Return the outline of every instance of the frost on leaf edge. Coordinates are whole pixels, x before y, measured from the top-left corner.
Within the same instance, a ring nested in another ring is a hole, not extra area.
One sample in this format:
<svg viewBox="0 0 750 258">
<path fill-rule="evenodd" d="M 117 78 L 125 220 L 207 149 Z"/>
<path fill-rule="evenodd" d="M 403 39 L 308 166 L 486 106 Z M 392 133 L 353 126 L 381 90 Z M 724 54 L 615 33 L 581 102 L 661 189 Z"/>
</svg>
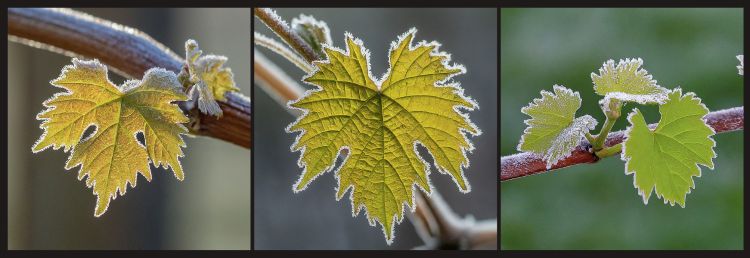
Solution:
<svg viewBox="0 0 750 258">
<path fill-rule="evenodd" d="M 613 59 L 606 60 L 599 69 L 599 75 L 594 72 L 590 74 L 594 88 L 594 92 L 601 95 L 598 91 L 598 85 L 593 81 L 597 77 L 601 78 L 603 73 L 616 73 L 618 67 L 629 65 L 635 63 L 637 68 L 635 72 L 637 77 L 641 75 L 647 79 L 650 85 L 660 90 L 663 94 L 640 95 L 621 92 L 611 92 L 604 94 L 605 99 L 609 99 L 613 98 L 625 101 L 635 102 L 643 105 L 650 104 L 663 104 L 667 97 L 666 96 L 669 92 L 669 90 L 658 85 L 657 81 L 653 79 L 653 77 L 646 69 L 642 68 L 643 62 L 642 58 L 627 58 L 623 59 L 620 59 L 616 66 Z"/>
<path fill-rule="evenodd" d="M 581 103 L 580 93 L 564 86 L 555 84 L 552 92 L 545 90 L 540 90 L 541 98 L 535 98 L 526 106 L 522 107 L 521 112 L 527 115 L 526 110 L 533 107 L 538 106 L 538 104 L 542 102 L 545 96 L 554 97 L 558 97 L 554 90 L 558 90 L 578 98 L 579 102 L 578 101 L 576 111 L 580 109 Z M 551 158 L 550 153 L 551 147 L 547 149 L 544 153 L 540 153 L 529 151 L 535 157 L 544 160 L 546 169 L 548 170 L 560 161 L 570 156 L 575 148 L 575 146 L 566 154 L 562 155 L 556 159 Z M 560 131 L 557 135 L 558 137 L 564 131 L 571 128 L 574 124 L 572 123 L 577 120 L 586 122 L 588 126 L 582 128 L 580 137 L 578 143 L 584 136 L 589 131 L 594 129 L 598 123 L 598 121 L 589 115 L 586 115 L 576 118 L 574 112 L 574 118 L 567 127 Z M 527 125 L 516 148 L 519 152 L 527 152 L 520 147 L 524 144 L 526 136 L 529 132 L 531 128 L 530 122 L 535 118 L 524 119 L 524 124 Z"/>
<path fill-rule="evenodd" d="M 483 133 L 469 118 L 468 113 L 462 113 L 461 109 L 468 111 L 478 110 L 479 106 L 476 101 L 469 97 L 464 95 L 464 89 L 456 82 L 448 82 L 455 76 L 466 73 L 466 68 L 459 64 L 449 64 L 452 55 L 438 50 L 441 44 L 435 41 L 429 42 L 423 40 L 415 45 L 412 45 L 417 29 L 413 27 L 406 32 L 399 35 L 397 40 L 391 42 L 388 52 L 388 68 L 380 79 L 376 79 L 371 70 L 370 51 L 365 47 L 361 39 L 355 37 L 349 32 L 345 32 L 345 50 L 326 44 L 322 44 L 324 49 L 327 48 L 348 56 L 350 55 L 350 50 L 346 42 L 350 39 L 359 47 L 367 64 L 367 73 L 369 78 L 376 86 L 378 90 L 391 72 L 390 53 L 395 49 L 411 34 L 412 36 L 408 45 L 410 51 L 423 46 L 434 47 L 430 52 L 430 56 L 440 56 L 445 57 L 440 64 L 449 69 L 455 69 L 460 70 L 448 76 L 443 80 L 435 82 L 434 87 L 454 87 L 454 93 L 472 105 L 471 107 L 460 105 L 453 106 L 454 111 L 465 119 L 466 123 L 477 133 L 475 134 L 463 128 L 458 129 L 470 147 L 466 148 L 461 148 L 465 163 L 461 163 L 459 174 L 465 179 L 464 168 L 468 168 L 470 164 L 466 152 L 472 153 L 474 149 L 473 143 L 468 139 L 467 134 L 477 136 Z M 296 189 L 306 173 L 307 167 L 302 158 L 307 146 L 296 146 L 306 131 L 302 128 L 292 131 L 291 127 L 297 124 L 310 112 L 306 109 L 294 107 L 293 104 L 316 92 L 324 90 L 317 85 L 305 81 L 320 70 L 317 65 L 313 65 L 314 69 L 301 79 L 306 84 L 311 85 L 313 89 L 306 90 L 299 99 L 287 101 L 287 108 L 303 112 L 296 120 L 288 125 L 285 130 L 288 134 L 299 132 L 294 142 L 290 147 L 290 152 L 300 152 L 297 164 L 303 171 L 291 189 L 296 193 L 306 190 L 309 184 L 298 190 Z M 393 215 L 391 229 L 386 229 L 383 223 L 377 219 L 371 218 L 363 204 L 355 209 L 353 198 L 353 186 L 349 186 L 342 196 L 351 191 L 349 197 L 352 208 L 352 216 L 356 217 L 363 208 L 367 219 L 371 226 L 376 226 L 376 222 L 380 224 L 389 246 L 395 238 L 395 226 L 403 221 L 404 207 L 409 205 L 405 202 L 401 203 L 400 210 L 401 216 Z M 417 140 L 413 144 L 416 155 L 425 166 L 425 176 L 430 189 L 424 189 L 417 184 L 411 184 L 413 206 L 409 208 L 412 213 L 416 207 L 415 193 L 418 188 L 430 197 L 433 187 L 429 176 L 431 171 L 429 164 L 417 151 L 417 144 L 423 145 L 431 156 L 432 152 Z M 329 166 L 309 180 L 311 182 L 332 170 L 336 164 L 336 160 L 340 157 L 343 149 L 350 151 L 349 146 L 342 146 L 337 152 Z M 350 155 L 347 155 L 334 173 L 337 182 L 336 191 L 340 186 L 340 178 L 339 171 L 346 162 Z M 466 180 L 466 189 L 462 190 L 456 178 L 450 176 L 463 194 L 471 191 L 471 184 Z M 433 160 L 433 164 L 441 174 L 448 174 L 447 170 L 438 165 Z M 322 63 L 327 64 L 331 61 L 326 54 L 325 59 L 313 61 L 313 64 Z M 337 202 L 342 198 L 336 196 Z M 388 238 L 388 231 L 392 237 Z"/>
<path fill-rule="evenodd" d="M 56 93 L 42 103 L 45 108 L 35 116 L 36 120 L 41 121 L 39 128 L 43 130 L 42 134 L 31 147 L 32 153 L 38 153 L 52 147 L 52 150 L 58 150 L 63 147 L 63 152 L 68 154 L 64 167 L 65 170 L 70 170 L 74 168 L 79 167 L 76 178 L 80 181 L 91 176 L 83 172 L 83 167 L 81 162 L 74 164 L 69 164 L 76 146 L 58 145 L 54 143 L 38 150 L 34 150 L 35 148 L 47 134 L 48 130 L 44 125 L 50 118 L 41 118 L 40 115 L 58 107 L 53 105 L 48 105 L 48 102 L 60 96 L 68 96 L 73 94 L 73 92 L 57 84 L 56 81 L 63 79 L 68 71 L 82 67 L 99 70 L 105 75 L 106 82 L 114 86 L 120 93 L 125 94 L 139 86 L 139 84 L 151 76 L 165 75 L 176 82 L 178 86 L 180 85 L 174 72 L 161 68 L 152 68 L 146 71 L 141 80 L 133 79 L 127 80 L 120 85 L 113 83 L 110 78 L 107 66 L 103 64 L 97 59 L 86 60 L 73 57 L 71 63 L 63 67 L 59 76 L 48 83 L 53 86 L 65 90 Z M 110 198 L 103 210 L 97 214 L 101 196 L 93 189 L 97 182 L 85 183 L 86 187 L 91 189 L 93 194 L 97 199 L 94 211 L 94 216 L 98 218 L 107 212 L 112 200 L 116 200 L 118 195 L 123 196 L 126 194 L 128 187 L 133 188 L 137 187 L 138 175 L 142 176 L 147 182 L 151 181 L 151 171 L 150 166 L 161 167 L 171 170 L 178 180 L 183 181 L 184 177 L 178 176 L 171 165 L 161 162 L 155 163 L 147 153 L 147 160 L 149 167 L 148 175 L 143 171 L 136 170 L 136 179 L 131 183 L 126 181 L 124 190 L 118 185 L 112 195 L 106 198 Z M 89 123 L 86 128 L 94 126 L 94 131 L 83 139 L 83 134 L 79 136 L 79 143 L 84 142 L 95 136 L 99 129 L 99 126 L 93 123 Z M 148 153 L 147 147 L 139 142 L 136 136 L 140 133 L 145 136 L 145 131 L 137 131 L 132 135 L 134 141 Z M 182 171 L 181 158 L 185 156 L 184 152 L 180 152 L 176 158 L 177 164 Z M 182 142 L 180 149 L 186 147 L 185 140 L 181 137 L 186 133 L 179 133 L 178 136 Z M 189 131 L 181 124 L 177 124 L 186 132 Z M 173 105 L 178 108 L 177 104 L 171 103 Z M 175 92 L 181 92 L 177 88 Z"/>
</svg>

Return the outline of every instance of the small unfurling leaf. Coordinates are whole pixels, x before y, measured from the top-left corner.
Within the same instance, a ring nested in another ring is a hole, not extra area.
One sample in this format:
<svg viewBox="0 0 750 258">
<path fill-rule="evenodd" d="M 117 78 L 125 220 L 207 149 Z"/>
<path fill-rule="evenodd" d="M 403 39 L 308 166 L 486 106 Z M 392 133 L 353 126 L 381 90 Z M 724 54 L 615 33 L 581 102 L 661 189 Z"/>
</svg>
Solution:
<svg viewBox="0 0 750 258">
<path fill-rule="evenodd" d="M 198 108 L 204 113 L 216 116 L 222 116 L 222 111 L 215 100 L 226 101 L 225 93 L 229 91 L 239 91 L 235 84 L 231 69 L 223 67 L 227 60 L 227 57 L 210 54 L 208 55 L 203 55 L 196 41 L 191 39 L 185 42 L 186 54 L 186 58 L 190 88 L 190 95 L 193 99 L 197 95 Z"/>
<path fill-rule="evenodd" d="M 325 22 L 317 20 L 312 16 L 302 14 L 297 18 L 293 18 L 291 24 L 293 30 L 306 41 L 319 56 L 324 56 L 323 46 L 331 46 L 332 42 L 329 28 Z"/>
<path fill-rule="evenodd" d="M 668 90 L 658 85 L 656 81 L 652 77 L 646 70 L 641 68 L 643 60 L 639 58 L 635 59 L 628 59 L 622 60 L 615 66 L 614 60 L 607 60 L 599 70 L 599 74 L 591 73 L 591 77 L 594 84 L 594 89 L 596 93 L 607 98 L 612 98 L 624 101 L 636 102 L 640 104 L 658 104 L 663 102 L 666 98 Z"/>
</svg>

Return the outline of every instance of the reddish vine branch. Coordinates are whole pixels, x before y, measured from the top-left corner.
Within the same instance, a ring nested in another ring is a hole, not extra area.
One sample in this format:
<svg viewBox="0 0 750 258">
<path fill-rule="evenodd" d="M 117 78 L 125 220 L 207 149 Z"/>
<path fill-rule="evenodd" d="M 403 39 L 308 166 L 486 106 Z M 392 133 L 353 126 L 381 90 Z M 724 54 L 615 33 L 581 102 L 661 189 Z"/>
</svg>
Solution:
<svg viewBox="0 0 750 258">
<path fill-rule="evenodd" d="M 524 152 L 507 156 L 501 157 L 501 163 L 500 180 L 504 181 L 545 172 L 550 171 L 546 169 L 546 163 L 539 157 L 531 153 Z M 705 117 L 708 125 L 712 127 L 717 133 L 730 132 L 744 129 L 744 106 L 711 112 Z M 588 142 L 583 141 L 573 152 L 570 156 L 560 161 L 550 169 L 551 170 L 586 163 L 596 163 L 599 159 L 595 155 L 587 150 Z M 604 146 L 608 147 L 622 142 L 626 138 L 623 131 L 609 133 Z M 655 128 L 656 124 L 651 124 L 650 127 Z"/>
<path fill-rule="evenodd" d="M 8 8 L 8 34 L 10 39 L 32 46 L 75 57 L 96 58 L 117 73 L 130 78 L 141 78 L 149 68 L 160 67 L 178 73 L 182 68 L 184 60 L 162 44 L 140 31 L 83 13 L 67 9 L 25 8 Z M 249 149 L 251 145 L 251 116 L 250 99 L 242 94 L 231 92 L 226 95 L 227 101 L 218 102 L 225 116 L 219 119 L 183 108 L 185 112 L 191 114 L 193 122 L 190 127 L 192 133 L 224 140 Z"/>
</svg>

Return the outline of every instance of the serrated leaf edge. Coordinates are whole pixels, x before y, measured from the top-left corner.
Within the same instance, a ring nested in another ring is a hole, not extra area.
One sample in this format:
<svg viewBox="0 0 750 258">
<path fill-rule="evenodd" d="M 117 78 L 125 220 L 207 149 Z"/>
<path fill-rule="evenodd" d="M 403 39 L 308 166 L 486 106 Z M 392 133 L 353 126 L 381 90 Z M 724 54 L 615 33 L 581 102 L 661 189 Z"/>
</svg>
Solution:
<svg viewBox="0 0 750 258">
<path fill-rule="evenodd" d="M 466 68 L 459 64 L 450 64 L 451 55 L 438 49 L 442 45 L 436 41 L 427 42 L 423 40 L 413 46 L 413 36 L 408 45 L 410 51 L 423 46 L 434 47 L 430 53 L 431 56 L 441 56 L 446 58 L 441 62 L 447 68 L 461 70 L 440 81 L 435 82 L 433 86 L 438 87 L 453 87 L 457 95 L 472 105 L 471 107 L 460 105 L 453 106 L 454 111 L 465 119 L 469 125 L 476 133 L 460 128 L 461 134 L 468 144 L 468 148 L 461 147 L 462 152 L 465 162 L 461 164 L 459 174 L 465 179 L 464 169 L 471 165 L 466 153 L 471 153 L 475 148 L 472 142 L 468 139 L 467 134 L 474 136 L 482 135 L 482 131 L 470 120 L 468 114 L 460 111 L 464 110 L 469 111 L 478 110 L 479 106 L 476 101 L 469 97 L 464 95 L 464 89 L 456 82 L 448 82 L 455 76 L 466 73 Z M 306 84 L 311 85 L 313 89 L 308 90 L 298 99 L 287 102 L 287 107 L 293 110 L 300 110 L 302 114 L 285 128 L 286 133 L 300 132 L 290 147 L 290 152 L 300 152 L 297 165 L 304 170 L 292 187 L 295 193 L 305 190 L 307 186 L 297 190 L 297 186 L 301 183 L 303 177 L 306 173 L 307 167 L 302 158 L 306 150 L 306 146 L 294 148 L 307 131 L 301 128 L 292 132 L 291 127 L 301 121 L 310 111 L 306 109 L 294 107 L 293 104 L 324 89 L 305 80 L 321 70 L 317 65 L 313 65 L 314 69 L 301 79 Z M 354 37 L 351 33 L 345 31 L 345 40 L 352 39 L 355 44 L 359 46 L 367 63 L 367 72 L 369 79 L 373 81 L 378 90 L 391 72 L 390 61 L 390 53 L 394 50 L 411 34 L 416 34 L 417 29 L 413 27 L 406 32 L 398 36 L 397 41 L 392 41 L 387 52 L 389 67 L 379 80 L 372 74 L 370 58 L 370 51 L 365 47 L 362 40 Z M 401 203 L 400 210 L 401 216 L 394 215 L 392 219 L 391 228 L 386 230 L 384 223 L 370 216 L 363 204 L 354 208 L 353 192 L 354 186 L 349 186 L 343 195 L 350 191 L 349 198 L 352 209 L 352 217 L 356 217 L 363 208 L 367 219 L 370 226 L 376 226 L 379 222 L 388 245 L 392 244 L 395 238 L 395 226 L 403 221 L 404 206 L 410 206 L 405 202 Z M 431 151 L 419 141 L 415 141 L 413 144 L 416 155 L 425 166 L 425 176 L 430 189 L 424 189 L 416 183 L 411 185 L 413 205 L 409 211 L 413 213 L 416 207 L 415 190 L 419 189 L 429 197 L 434 187 L 430 179 L 430 165 L 417 151 L 417 144 L 421 145 L 432 155 Z M 323 172 L 316 175 L 308 181 L 312 182 L 320 176 L 329 172 L 334 168 L 336 160 L 341 156 L 341 152 L 345 149 L 350 152 L 349 146 L 341 146 L 328 167 L 324 168 Z M 328 44 L 323 44 L 323 49 L 328 48 L 348 56 L 351 54 L 348 44 L 345 50 Z M 340 170 L 351 155 L 347 155 L 342 163 L 334 172 L 337 184 L 336 192 L 340 186 Z M 467 193 L 471 191 L 471 186 L 466 180 L 466 190 L 461 190 L 460 185 L 456 178 L 450 177 L 458 187 L 460 192 Z M 330 64 L 330 58 L 326 55 L 326 59 L 313 61 L 314 63 Z M 438 171 L 443 174 L 448 174 L 447 170 L 433 162 Z M 342 199 L 336 196 L 337 202 Z M 392 238 L 388 239 L 389 231 Z"/>
<path fill-rule="evenodd" d="M 80 181 L 90 176 L 82 172 L 83 168 L 82 163 L 70 164 L 70 161 L 73 155 L 69 155 L 75 150 L 75 146 L 58 145 L 54 143 L 43 148 L 35 151 L 34 148 L 47 135 L 48 131 L 43 125 L 50 118 L 41 118 L 40 115 L 56 108 L 57 106 L 51 105 L 47 105 L 48 102 L 60 96 L 68 96 L 74 94 L 71 91 L 53 83 L 62 78 L 68 70 L 76 69 L 80 66 L 86 66 L 96 69 L 102 69 L 108 84 L 109 83 L 113 85 L 122 93 L 126 93 L 135 88 L 133 84 L 140 83 L 151 74 L 158 73 L 172 73 L 176 81 L 177 76 L 171 71 L 161 68 L 151 68 L 144 73 L 142 80 L 132 79 L 126 81 L 121 85 L 113 83 L 110 78 L 107 66 L 101 63 L 96 59 L 88 60 L 73 58 L 72 63 L 63 67 L 59 76 L 49 82 L 52 86 L 66 90 L 56 93 L 42 103 L 45 109 L 36 115 L 36 120 L 42 121 L 38 127 L 44 131 L 31 148 L 32 153 L 38 153 L 52 147 L 52 150 L 57 150 L 63 147 L 63 152 L 69 154 L 65 163 L 64 169 L 69 170 L 79 167 L 76 177 Z M 151 177 L 147 176 L 143 171 L 136 170 L 136 178 L 131 185 L 130 181 L 126 181 L 124 190 L 118 185 L 115 189 L 114 193 L 111 197 L 111 201 L 116 200 L 117 196 L 123 196 L 126 194 L 128 187 L 133 188 L 137 187 L 138 175 L 142 176 L 147 182 L 151 182 Z M 107 202 L 107 207 L 104 208 L 101 213 L 97 214 L 99 203 L 98 198 L 103 198 L 93 189 L 97 182 L 92 180 L 90 184 L 85 184 L 97 198 L 96 204 L 94 210 L 94 216 L 99 217 L 105 213 L 112 202 Z M 147 159 L 149 166 L 153 165 L 158 168 L 161 167 L 174 171 L 171 166 L 162 162 L 155 163 L 148 154 Z M 79 140 L 79 143 L 87 141 L 95 135 L 99 131 L 99 126 L 94 123 L 89 123 L 86 128 L 94 126 L 94 131 L 86 137 Z M 137 131 L 132 135 L 134 141 L 146 151 L 147 147 L 139 142 L 136 135 L 140 133 L 145 135 L 145 131 Z M 176 157 L 177 165 L 182 167 L 180 159 L 186 155 L 182 152 Z M 187 134 L 180 133 L 178 136 L 182 141 L 180 148 L 187 147 L 182 136 Z M 183 181 L 185 177 L 181 178 L 175 173 L 173 173 L 178 180 Z M 187 131 L 183 124 L 177 125 Z M 173 102 L 171 105 L 177 106 Z"/>
<path fill-rule="evenodd" d="M 639 196 L 641 196 L 645 206 L 648 204 L 648 198 L 646 197 L 645 190 L 642 191 L 637 185 L 636 180 L 637 174 L 633 171 L 628 171 L 628 165 L 631 158 L 626 157 L 626 144 L 623 143 L 629 138 L 633 125 L 632 117 L 639 111 L 638 108 L 633 108 L 633 110 L 628 114 L 627 119 L 629 123 L 624 135 L 626 140 L 623 140 L 622 149 L 620 156 L 621 160 L 625 162 L 625 176 L 633 174 L 633 186 L 637 191 Z M 700 106 L 708 113 L 710 111 L 705 105 L 700 98 L 696 96 L 694 92 L 688 92 L 683 95 L 682 90 L 679 86 L 667 93 L 667 96 L 674 92 L 678 92 L 680 95 L 680 99 L 690 96 L 693 99 L 698 100 Z M 713 155 L 710 160 L 711 161 L 710 166 L 704 166 L 713 171 L 715 166 L 713 160 L 717 155 L 714 149 L 716 146 L 716 142 L 711 136 L 716 134 L 715 130 L 707 124 L 705 115 L 701 118 L 708 128 L 711 130 L 712 134 L 707 137 L 712 143 L 711 152 L 712 150 Z M 655 191 L 655 186 L 649 189 L 649 191 L 654 193 L 658 199 L 664 200 L 664 204 L 670 204 L 670 206 L 674 206 L 676 202 L 670 202 L 657 193 Z M 693 185 L 695 185 L 695 181 L 692 177 L 700 178 L 702 175 L 702 170 L 697 162 L 693 164 L 699 169 L 699 176 L 692 176 L 689 178 L 693 181 Z M 685 200 L 695 187 L 696 186 L 688 187 L 688 191 L 685 195 Z M 661 122 L 661 110 L 659 110 L 660 116 L 659 122 Z M 680 204 L 681 208 L 685 208 L 685 204 Z M 653 131 L 649 126 L 649 130 Z M 648 122 L 646 122 L 646 123 L 648 127 Z"/>
<path fill-rule="evenodd" d="M 665 94 L 659 98 L 654 102 L 644 99 L 644 96 L 652 96 L 650 95 L 639 95 L 620 92 L 611 92 L 604 95 L 605 100 L 613 98 L 625 101 L 635 102 L 643 105 L 650 104 L 662 104 L 666 100 L 666 96 L 669 92 L 669 90 L 660 86 L 650 73 L 646 69 L 642 67 L 644 61 L 640 58 L 627 58 L 625 59 L 620 59 L 618 63 L 615 66 L 614 60 L 610 59 L 604 62 L 598 70 L 599 74 L 592 72 L 591 75 L 592 82 L 594 86 L 594 92 L 598 94 L 598 85 L 594 81 L 594 77 L 602 77 L 600 76 L 611 68 L 615 73 L 618 67 L 633 63 L 637 63 L 636 75 L 641 74 L 645 74 L 645 76 L 651 85 L 664 90 Z"/>
<path fill-rule="evenodd" d="M 555 84 L 552 92 L 543 89 L 540 93 L 543 97 L 539 98 L 535 98 L 526 106 L 522 107 L 521 112 L 527 115 L 526 111 L 542 102 L 545 95 L 551 97 L 558 96 L 554 92 L 558 90 L 568 93 L 578 98 L 579 100 L 578 107 L 576 108 L 576 112 L 581 107 L 580 99 L 581 101 L 580 93 L 564 86 Z M 547 170 L 548 170 L 560 161 L 570 156 L 574 148 L 564 155 L 555 160 L 551 159 L 549 152 L 551 148 L 548 148 L 544 153 L 530 152 L 534 157 L 545 160 Z M 521 139 L 516 147 L 517 151 L 526 152 L 521 148 L 525 141 L 525 136 L 531 131 L 531 125 L 529 124 L 534 118 L 524 119 L 526 127 L 523 132 Z M 593 130 L 599 122 L 588 114 L 577 118 L 574 116 L 573 121 L 570 122 L 571 124 L 577 119 L 588 117 L 594 121 L 588 128 L 589 130 Z M 570 124 L 564 130 L 570 128 Z M 584 138 L 583 134 L 579 137 Z"/>
</svg>

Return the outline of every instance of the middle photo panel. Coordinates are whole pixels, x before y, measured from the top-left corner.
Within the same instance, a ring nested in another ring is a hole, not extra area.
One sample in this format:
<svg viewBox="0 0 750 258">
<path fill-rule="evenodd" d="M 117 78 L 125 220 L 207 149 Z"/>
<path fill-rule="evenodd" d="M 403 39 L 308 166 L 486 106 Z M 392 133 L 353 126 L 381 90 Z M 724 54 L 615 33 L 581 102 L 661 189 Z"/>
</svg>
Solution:
<svg viewBox="0 0 750 258">
<path fill-rule="evenodd" d="M 253 12 L 253 67 L 254 109 L 253 212 L 254 250 L 351 249 L 497 249 L 498 183 L 498 66 L 497 9 L 425 8 L 402 9 L 348 8 L 255 8 Z"/>
</svg>

